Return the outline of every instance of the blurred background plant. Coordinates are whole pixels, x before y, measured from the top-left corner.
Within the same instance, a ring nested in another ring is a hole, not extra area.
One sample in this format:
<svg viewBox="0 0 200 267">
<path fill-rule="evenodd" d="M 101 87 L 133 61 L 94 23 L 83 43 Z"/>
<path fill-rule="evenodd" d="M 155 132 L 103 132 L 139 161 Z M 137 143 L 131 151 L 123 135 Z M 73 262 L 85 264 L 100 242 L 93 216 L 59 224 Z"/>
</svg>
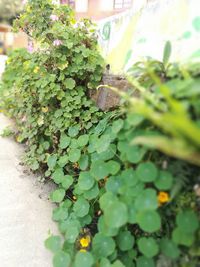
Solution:
<svg viewBox="0 0 200 267">
<path fill-rule="evenodd" d="M 14 18 L 21 12 L 23 7 L 22 2 L 21 0 L 0 0 L 0 22 L 7 22 L 11 23 Z"/>
<path fill-rule="evenodd" d="M 140 136 L 134 140 L 134 144 L 142 144 L 149 145 L 156 148 L 169 155 L 182 159 L 195 164 L 200 165 L 200 108 L 200 102 L 199 98 L 200 92 L 199 86 L 200 78 L 200 69 L 198 57 L 187 62 L 176 64 L 169 63 L 171 48 L 171 44 L 167 41 L 164 51 L 162 62 L 149 58 L 145 61 L 136 63 L 128 70 L 127 78 L 133 86 L 134 90 L 139 91 L 141 97 L 131 97 L 125 93 L 119 92 L 116 88 L 112 88 L 112 90 L 116 91 L 130 103 L 129 108 L 133 111 L 152 121 L 157 128 L 162 130 L 162 133 L 156 136 Z"/>
</svg>

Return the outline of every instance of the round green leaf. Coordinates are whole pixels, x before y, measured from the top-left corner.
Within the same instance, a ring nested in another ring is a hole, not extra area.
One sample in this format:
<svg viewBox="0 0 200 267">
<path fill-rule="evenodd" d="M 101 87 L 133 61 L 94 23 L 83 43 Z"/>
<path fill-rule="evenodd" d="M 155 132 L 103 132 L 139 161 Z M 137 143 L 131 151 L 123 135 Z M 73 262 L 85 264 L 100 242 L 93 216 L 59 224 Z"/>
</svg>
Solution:
<svg viewBox="0 0 200 267">
<path fill-rule="evenodd" d="M 146 153 L 146 149 L 140 147 L 135 145 L 136 146 L 128 146 L 127 151 L 126 149 L 126 153 L 128 161 L 135 164 L 140 162 L 143 158 L 144 154 Z"/>
<path fill-rule="evenodd" d="M 63 198 L 64 200 L 65 194 L 65 190 L 63 189 L 58 189 L 56 190 L 51 194 L 51 198 L 53 202 L 59 203 L 62 202 Z"/>
<path fill-rule="evenodd" d="M 181 231 L 181 229 L 180 228 L 176 228 L 176 230 L 175 228 L 172 234 L 172 238 L 174 242 L 174 243 L 186 246 L 188 246 L 188 247 L 192 245 L 194 241 L 195 235 L 194 237 L 194 233 L 188 233 Z"/>
<path fill-rule="evenodd" d="M 71 149 L 75 149 L 79 147 L 78 143 L 76 139 L 72 139 L 71 142 L 70 147 Z"/>
<path fill-rule="evenodd" d="M 91 164 L 91 171 L 90 171 L 92 176 L 94 176 L 96 180 L 100 180 L 105 178 L 109 173 L 108 167 L 107 166 L 105 162 L 101 161 L 96 161 Z"/>
<path fill-rule="evenodd" d="M 110 261 L 106 258 L 102 258 L 100 262 L 100 263 L 99 267 L 111 267 Z"/>
<path fill-rule="evenodd" d="M 119 201 L 115 201 L 109 205 L 105 210 L 105 222 L 112 228 L 118 228 L 127 223 L 128 219 L 128 212 L 127 208 L 125 204 Z"/>
<path fill-rule="evenodd" d="M 99 257 L 106 257 L 110 255 L 114 252 L 115 248 L 115 244 L 114 240 L 110 237 L 104 236 L 103 234 L 99 233 L 98 234 L 97 233 L 93 239 L 92 245 L 94 253 Z"/>
<path fill-rule="evenodd" d="M 153 189 L 146 189 L 136 198 L 135 203 L 135 208 L 138 210 L 153 210 L 157 209 L 158 205 L 157 196 L 156 191 Z"/>
<path fill-rule="evenodd" d="M 100 153 L 101 153 L 105 151 L 109 148 L 110 142 L 111 142 L 110 137 L 109 135 L 102 135 L 96 142 L 95 147 L 97 152 Z"/>
<path fill-rule="evenodd" d="M 137 217 L 137 221 L 141 229 L 147 232 L 151 233 L 159 230 L 161 226 L 161 220 L 160 216 L 157 212 L 152 210 L 153 211 L 148 210 L 150 211 L 146 211 L 139 213 Z"/>
<path fill-rule="evenodd" d="M 74 163 L 78 161 L 80 159 L 81 153 L 79 149 L 71 149 L 69 153 L 69 160 Z"/>
<path fill-rule="evenodd" d="M 130 112 L 128 115 L 127 113 L 127 120 L 128 124 L 132 126 L 136 126 L 139 125 L 143 120 L 144 122 L 144 117 L 138 114 L 134 113 L 131 114 Z"/>
<path fill-rule="evenodd" d="M 99 189 L 97 181 L 94 186 L 89 190 L 85 192 L 84 191 L 84 196 L 87 200 L 91 200 L 97 197 L 99 193 Z"/>
<path fill-rule="evenodd" d="M 69 127 L 68 131 L 68 135 L 71 137 L 74 137 L 78 135 L 79 131 L 79 126 L 77 125 L 75 126 Z"/>
<path fill-rule="evenodd" d="M 122 263 L 123 261 L 123 266 L 126 267 L 135 267 L 135 262 L 134 264 L 133 259 L 130 258 L 128 254 L 124 254 L 124 256 L 123 254 L 121 258 L 120 256 Z"/>
<path fill-rule="evenodd" d="M 79 146 L 82 147 L 86 146 L 89 140 L 89 136 L 87 135 L 82 135 L 81 137 L 80 135 L 77 141 Z"/>
<path fill-rule="evenodd" d="M 164 171 L 160 171 L 159 176 L 155 182 L 155 186 L 160 190 L 169 190 L 171 188 L 173 181 L 173 177 L 170 172 Z"/>
<path fill-rule="evenodd" d="M 42 147 L 46 150 L 48 150 L 50 146 L 50 143 L 48 141 L 44 141 L 42 144 Z"/>
<path fill-rule="evenodd" d="M 99 160 L 105 161 L 113 158 L 116 153 L 116 146 L 115 144 L 111 144 L 106 151 L 99 153 L 93 153 L 92 156 L 92 161 Z"/>
<path fill-rule="evenodd" d="M 199 224 L 199 221 L 197 215 L 191 210 L 187 210 L 189 211 L 184 211 L 179 213 L 177 216 L 176 221 L 178 226 L 181 231 L 187 233 L 191 233 L 195 232 L 198 228 Z"/>
<path fill-rule="evenodd" d="M 88 166 L 89 160 L 89 159 L 88 155 L 81 155 L 81 156 L 78 163 L 79 163 L 80 169 L 82 170 L 86 170 Z"/>
<path fill-rule="evenodd" d="M 79 222 L 80 221 L 82 227 L 86 227 L 84 226 L 91 224 L 92 220 L 92 218 L 89 214 L 81 218 L 79 218 Z"/>
<path fill-rule="evenodd" d="M 125 182 L 127 185 L 128 186 L 134 186 L 136 185 L 138 181 L 138 177 L 137 177 L 135 172 L 134 172 L 132 168 L 128 168 L 130 169 L 127 169 L 121 172 L 121 177 Z"/>
<path fill-rule="evenodd" d="M 155 267 L 155 263 L 154 263 L 153 259 L 150 259 L 143 256 L 142 256 L 138 258 L 137 261 L 136 267 Z"/>
<path fill-rule="evenodd" d="M 123 153 L 124 152 L 125 154 L 128 150 L 129 148 L 130 150 L 131 152 L 131 149 L 129 147 L 129 145 L 127 141 L 119 141 L 117 147 L 119 151 Z"/>
<path fill-rule="evenodd" d="M 87 215 L 89 211 L 90 206 L 88 201 L 81 197 L 79 197 L 77 201 L 75 203 L 73 208 L 75 213 L 78 217 L 83 217 Z"/>
<path fill-rule="evenodd" d="M 134 238 L 131 233 L 130 231 L 120 231 L 119 235 L 117 237 L 117 243 L 119 247 L 122 251 L 126 251 L 132 249 L 132 248 L 134 244 Z"/>
<path fill-rule="evenodd" d="M 68 215 L 68 209 L 63 207 L 58 207 L 54 209 L 53 212 L 52 219 L 55 221 L 62 221 L 66 219 L 67 219 Z"/>
<path fill-rule="evenodd" d="M 47 164 L 50 170 L 53 170 L 56 165 L 57 159 L 57 155 L 51 155 L 48 157 Z"/>
<path fill-rule="evenodd" d="M 69 218 L 68 219 L 60 222 L 59 225 L 59 229 L 62 234 L 66 234 L 65 238 L 66 238 L 68 243 L 74 243 L 76 239 L 79 234 L 79 232 L 81 228 L 80 221 L 75 219 Z"/>
<path fill-rule="evenodd" d="M 172 259 L 177 259 L 179 257 L 180 253 L 180 251 L 177 246 L 174 242 L 166 238 L 163 238 L 161 241 L 161 250 L 164 255 Z"/>
<path fill-rule="evenodd" d="M 134 249 L 132 249 L 128 251 L 128 257 L 132 259 L 135 259 L 137 255 L 137 251 Z"/>
<path fill-rule="evenodd" d="M 114 177 L 109 177 L 108 181 L 106 183 L 106 189 L 109 193 L 109 191 L 115 194 L 117 194 L 119 190 L 123 184 L 123 181 L 119 178 L 121 177 L 116 177 L 112 176 Z"/>
<path fill-rule="evenodd" d="M 114 121 L 112 127 L 112 132 L 114 133 L 118 133 L 122 128 L 124 124 L 124 121 L 121 119 L 117 119 L 119 120 Z"/>
<path fill-rule="evenodd" d="M 80 189 L 83 190 L 88 190 L 92 188 L 95 182 L 94 178 L 91 176 L 90 172 L 81 172 L 79 176 L 78 183 Z"/>
<path fill-rule="evenodd" d="M 62 251 L 57 252 L 54 256 L 53 261 L 53 267 L 68 267 L 70 266 L 71 258 L 70 260 L 70 255 Z"/>
<path fill-rule="evenodd" d="M 79 230 L 77 226 L 75 225 L 70 224 L 70 226 L 69 224 L 66 228 L 65 237 L 68 243 L 74 243 L 76 240 L 79 234 Z"/>
<path fill-rule="evenodd" d="M 45 241 L 45 247 L 51 251 L 55 253 L 56 252 L 60 250 L 61 248 L 61 240 L 60 236 L 51 236 L 46 240 Z"/>
<path fill-rule="evenodd" d="M 145 162 L 147 163 L 143 163 L 139 164 L 139 165 L 136 170 L 136 174 L 139 179 L 143 182 L 150 182 L 154 181 L 157 177 L 158 171 L 155 165 L 151 162 Z"/>
<path fill-rule="evenodd" d="M 110 192 L 107 192 L 103 194 L 100 198 L 100 201 L 99 199 L 101 209 L 105 211 L 108 206 L 109 206 L 116 201 L 117 201 L 117 197 Z"/>
<path fill-rule="evenodd" d="M 106 236 L 111 236 L 109 237 L 116 236 L 118 232 L 118 228 L 111 228 L 109 224 L 108 226 L 105 222 L 105 219 L 103 215 L 99 218 L 98 223 L 98 231 L 105 235 Z"/>
<path fill-rule="evenodd" d="M 112 264 L 112 267 L 125 267 L 125 266 L 121 261 L 117 260 Z"/>
<path fill-rule="evenodd" d="M 56 184 L 58 184 L 62 183 L 64 176 L 63 168 L 57 168 L 52 175 L 52 178 Z"/>
<path fill-rule="evenodd" d="M 92 257 L 91 253 L 87 252 L 78 252 L 75 257 L 75 260 L 74 267 L 91 267 L 93 265 L 94 261 L 93 256 Z"/>
<path fill-rule="evenodd" d="M 109 173 L 113 175 L 117 174 L 120 169 L 120 165 L 117 161 L 111 160 L 106 163 Z"/>
<path fill-rule="evenodd" d="M 118 255 L 117 254 L 117 250 L 115 249 L 113 253 L 109 256 L 109 260 L 112 262 L 116 259 Z"/>
<path fill-rule="evenodd" d="M 71 138 L 65 134 L 63 134 L 65 133 L 61 134 L 59 146 L 61 149 L 64 149 L 68 147 L 70 143 Z"/>
<path fill-rule="evenodd" d="M 64 155 L 60 157 L 58 161 L 58 165 L 61 167 L 63 167 L 67 164 L 69 160 L 68 155 Z"/>
<path fill-rule="evenodd" d="M 147 258 L 151 258 L 158 254 L 159 249 L 157 244 L 155 240 L 151 237 L 147 238 L 143 237 L 139 239 L 138 244 L 139 251 L 144 254 Z"/>
<path fill-rule="evenodd" d="M 73 181 L 74 181 L 72 176 L 68 175 L 65 175 L 62 181 L 62 187 L 66 190 L 68 190 L 73 183 Z"/>
<path fill-rule="evenodd" d="M 66 78 L 68 79 L 65 79 L 65 83 L 64 83 L 66 87 L 67 88 L 71 90 L 75 87 L 76 83 L 74 79 L 70 78 Z"/>
</svg>

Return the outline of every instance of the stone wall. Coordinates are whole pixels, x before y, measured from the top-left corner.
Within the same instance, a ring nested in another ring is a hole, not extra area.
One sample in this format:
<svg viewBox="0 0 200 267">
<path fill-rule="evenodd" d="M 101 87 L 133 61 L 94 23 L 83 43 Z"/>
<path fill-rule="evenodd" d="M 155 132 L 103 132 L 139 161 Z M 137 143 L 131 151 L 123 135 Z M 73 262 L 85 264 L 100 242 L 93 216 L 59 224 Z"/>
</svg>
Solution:
<svg viewBox="0 0 200 267">
<path fill-rule="evenodd" d="M 97 91 L 92 90 L 90 93 L 90 97 L 96 102 L 98 107 L 102 110 L 108 110 L 120 105 L 120 97 L 114 92 L 110 89 L 102 87 Z M 118 88 L 120 90 L 126 92 L 132 87 L 126 79 L 126 78 L 120 75 L 115 75 L 107 73 L 105 74 L 104 75 L 102 81 L 102 85 L 107 85 Z"/>
</svg>

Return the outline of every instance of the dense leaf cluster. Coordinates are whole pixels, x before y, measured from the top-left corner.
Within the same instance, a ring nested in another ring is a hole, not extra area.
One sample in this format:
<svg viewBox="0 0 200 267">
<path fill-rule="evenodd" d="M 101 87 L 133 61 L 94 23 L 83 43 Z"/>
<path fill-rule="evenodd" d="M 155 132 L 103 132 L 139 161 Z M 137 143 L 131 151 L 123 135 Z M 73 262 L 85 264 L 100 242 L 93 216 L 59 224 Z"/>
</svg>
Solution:
<svg viewBox="0 0 200 267">
<path fill-rule="evenodd" d="M 179 69 L 174 66 L 168 70 L 166 66 L 169 55 L 169 44 L 165 51 L 164 64 L 156 61 L 149 62 L 152 67 L 135 65 L 131 72 L 132 77 L 137 70 L 138 79 L 131 80 L 142 96 L 137 99 L 125 96 L 129 103 L 121 110 L 101 113 L 88 96 L 88 89 L 97 87 L 101 80 L 103 61 L 97 50 L 93 27 L 88 21 L 76 24 L 69 7 L 53 5 L 47 0 L 35 0 L 30 2 L 16 24 L 36 40 L 38 49 L 32 53 L 22 50 L 15 51 L 8 60 L 6 71 L 3 77 L 3 88 L 4 92 L 3 107 L 9 115 L 15 119 L 18 129 L 17 141 L 27 144 L 26 161 L 33 170 L 38 170 L 46 177 L 52 179 L 57 186 L 56 190 L 51 194 L 51 199 L 56 205 L 52 217 L 58 224 L 62 236 L 49 236 L 44 245 L 54 253 L 53 267 L 153 267 L 157 266 L 176 267 L 197 267 L 200 255 L 198 241 L 200 233 L 199 226 L 199 202 L 192 189 L 199 174 L 199 168 L 176 157 L 198 164 L 198 160 L 192 160 L 194 153 L 198 156 L 198 141 L 195 135 L 198 131 L 199 112 L 196 98 L 189 94 L 186 84 L 193 85 L 195 96 L 199 93 L 195 86 L 199 73 L 193 66 L 192 73 L 184 71 L 185 77 Z M 169 149 L 165 152 L 162 141 L 159 146 L 145 140 L 160 140 L 164 135 L 167 139 L 175 138 L 185 145 L 191 144 L 192 150 L 180 145 L 174 149 L 188 152 L 181 156 Z M 179 122 L 185 115 L 195 127 L 184 132 Z M 171 82 L 173 93 L 169 98 L 168 87 Z M 169 155 L 159 152 L 155 148 L 159 149 Z M 184 93 L 180 99 L 177 94 Z M 193 107 L 192 113 L 188 111 Z"/>
<path fill-rule="evenodd" d="M 26 8 L 26 12 L 22 14 L 15 24 L 20 28 L 22 23 L 29 34 L 34 37 L 38 48 L 35 52 L 30 53 L 24 49 L 15 51 L 9 58 L 7 62 L 8 67 L 3 79 L 6 86 L 5 90 L 10 92 L 5 98 L 6 104 L 12 115 L 16 120 L 20 133 L 18 137 L 18 141 L 26 141 L 29 147 L 27 157 L 27 163 L 35 170 L 39 168 L 39 164 L 46 161 L 49 152 L 59 147 L 57 146 L 59 138 L 64 138 L 65 130 L 72 126 L 76 131 L 70 135 L 76 136 L 75 132 L 83 131 L 90 128 L 93 124 L 97 123 L 102 114 L 88 97 L 89 89 L 96 88 L 102 77 L 103 67 L 104 62 L 97 50 L 97 42 L 93 31 L 93 25 L 88 20 L 76 23 L 68 6 L 55 6 L 46 1 L 30 1 Z M 51 13 L 58 17 L 58 21 L 52 21 L 50 18 Z M 60 39 L 60 46 L 55 45 L 54 41 Z M 41 11 L 41 16 L 37 13 Z"/>
</svg>

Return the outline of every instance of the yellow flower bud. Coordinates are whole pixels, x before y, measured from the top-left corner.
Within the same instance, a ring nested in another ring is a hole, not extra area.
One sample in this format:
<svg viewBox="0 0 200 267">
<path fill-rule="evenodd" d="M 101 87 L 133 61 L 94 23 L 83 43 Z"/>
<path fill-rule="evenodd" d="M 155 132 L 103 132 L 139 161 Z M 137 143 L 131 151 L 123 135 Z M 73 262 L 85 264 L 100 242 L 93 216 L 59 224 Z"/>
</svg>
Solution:
<svg viewBox="0 0 200 267">
<path fill-rule="evenodd" d="M 89 235 L 86 236 L 81 238 L 80 240 L 80 244 L 82 248 L 86 248 L 90 245 L 91 239 Z"/>
<path fill-rule="evenodd" d="M 42 107 L 42 111 L 43 113 L 47 113 L 48 111 L 48 107 Z"/>
<path fill-rule="evenodd" d="M 33 72 L 36 74 L 37 74 L 40 68 L 38 66 L 34 68 Z"/>
<path fill-rule="evenodd" d="M 11 62 L 10 58 L 9 57 L 6 62 L 8 66 Z"/>
<path fill-rule="evenodd" d="M 85 253 L 83 252 L 87 252 L 87 250 L 85 249 L 81 249 L 78 251 Z"/>
<path fill-rule="evenodd" d="M 166 192 L 161 192 L 163 191 L 159 192 L 158 197 L 158 201 L 161 205 L 162 204 L 169 202 L 170 198 L 169 199 L 169 194 Z"/>
</svg>

